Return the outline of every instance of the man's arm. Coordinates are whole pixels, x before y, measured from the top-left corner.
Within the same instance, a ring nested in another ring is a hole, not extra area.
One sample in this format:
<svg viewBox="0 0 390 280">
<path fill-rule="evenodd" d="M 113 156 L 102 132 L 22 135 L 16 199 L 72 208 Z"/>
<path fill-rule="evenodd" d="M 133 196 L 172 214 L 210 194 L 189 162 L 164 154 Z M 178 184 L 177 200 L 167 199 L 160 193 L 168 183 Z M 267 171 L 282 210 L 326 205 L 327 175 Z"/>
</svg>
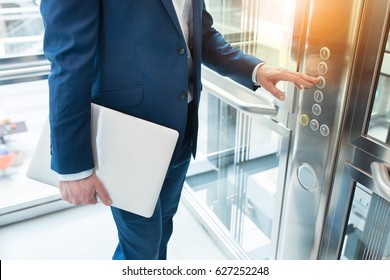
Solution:
<svg viewBox="0 0 390 280">
<path fill-rule="evenodd" d="M 92 169 L 94 165 L 91 141 L 91 87 L 93 76 L 93 66 L 97 45 L 97 41 L 99 30 L 99 22 L 100 6 L 98 1 L 92 0 L 42 0 L 40 7 L 45 28 L 44 43 L 44 53 L 51 63 L 51 71 L 48 79 L 49 83 L 49 95 L 51 139 L 52 169 L 60 174 L 73 174 Z M 63 199 L 76 205 L 86 203 L 96 203 L 96 193 L 106 205 L 111 205 L 111 200 L 103 185 L 96 175 L 92 175 L 79 180 L 61 181 L 59 188 Z"/>
<path fill-rule="evenodd" d="M 91 139 L 90 121 L 91 111 L 91 86 L 93 75 L 93 66 L 97 44 L 99 21 L 99 6 L 97 1 L 91 0 L 80 1 L 76 0 L 42 0 L 40 8 L 45 27 L 44 42 L 44 53 L 51 63 L 51 71 L 48 78 L 49 86 L 49 98 L 52 165 L 53 170 L 61 174 L 77 173 L 94 167 Z"/>
<path fill-rule="evenodd" d="M 275 87 L 279 81 L 285 81 L 294 83 L 297 88 L 307 87 L 308 88 L 319 82 L 319 79 L 303 74 L 267 64 L 263 61 L 250 55 L 245 54 L 241 51 L 233 47 L 227 42 L 224 39 L 220 33 L 212 27 L 213 20 L 210 14 L 204 8 L 202 27 L 203 31 L 202 54 L 203 63 L 207 66 L 220 74 L 231 78 L 237 82 L 253 90 L 261 86 L 281 101 L 285 99 L 284 93 Z M 257 83 L 251 79 L 254 75 Z"/>
</svg>

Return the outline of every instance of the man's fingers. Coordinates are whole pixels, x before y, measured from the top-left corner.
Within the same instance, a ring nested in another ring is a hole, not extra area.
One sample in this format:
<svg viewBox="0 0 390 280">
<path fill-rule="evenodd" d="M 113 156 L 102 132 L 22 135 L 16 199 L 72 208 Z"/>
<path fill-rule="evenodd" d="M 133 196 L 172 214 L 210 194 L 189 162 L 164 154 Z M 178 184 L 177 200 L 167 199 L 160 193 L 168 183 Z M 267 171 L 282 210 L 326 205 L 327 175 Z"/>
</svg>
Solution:
<svg viewBox="0 0 390 280">
<path fill-rule="evenodd" d="M 280 80 L 283 80 L 294 83 L 296 86 L 299 85 L 300 85 L 306 88 L 310 88 L 311 87 L 319 82 L 319 78 L 316 78 L 311 76 L 296 72 L 292 72 L 288 71 L 285 73 L 284 73 Z"/>
<path fill-rule="evenodd" d="M 104 205 L 109 206 L 112 204 L 112 201 L 109 194 L 102 184 L 100 182 L 95 185 L 95 190 L 97 195 L 100 199 Z"/>
<path fill-rule="evenodd" d="M 286 98 L 285 94 L 275 86 L 272 82 L 268 82 L 263 85 L 263 88 L 272 94 L 273 96 L 282 101 L 284 101 Z"/>
<path fill-rule="evenodd" d="M 72 181 L 61 181 L 59 187 L 61 195 L 63 200 L 75 205 L 88 204 L 97 204 L 97 195 L 103 203 L 108 206 L 112 204 L 111 198 L 98 177 L 94 173 L 89 177 L 84 179 Z"/>
</svg>

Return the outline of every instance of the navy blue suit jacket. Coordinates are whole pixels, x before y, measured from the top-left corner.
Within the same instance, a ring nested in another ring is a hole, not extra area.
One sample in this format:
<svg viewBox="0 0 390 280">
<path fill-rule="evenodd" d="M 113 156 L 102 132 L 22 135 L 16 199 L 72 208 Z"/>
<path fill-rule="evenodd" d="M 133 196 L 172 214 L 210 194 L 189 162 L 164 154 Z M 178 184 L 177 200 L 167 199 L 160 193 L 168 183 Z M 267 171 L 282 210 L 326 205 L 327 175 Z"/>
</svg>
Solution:
<svg viewBox="0 0 390 280">
<path fill-rule="evenodd" d="M 91 143 L 90 118 L 90 103 L 93 102 L 178 130 L 181 143 L 185 129 L 188 109 L 187 98 L 189 81 L 194 84 L 194 106 L 198 107 L 201 89 L 200 68 L 201 62 L 221 74 L 228 76 L 249 88 L 253 88 L 251 76 L 255 66 L 261 61 L 231 47 L 212 26 L 212 18 L 204 7 L 203 0 L 194 0 L 194 40 L 190 47 L 194 65 L 192 82 L 188 78 L 188 64 L 185 41 L 171 0 L 41 0 L 41 13 L 45 24 L 44 51 L 52 66 L 49 77 L 52 168 L 60 174 L 77 173 L 94 167 Z M 193 118 L 193 132 L 192 139 L 194 155 L 196 147 L 197 114 Z"/>
</svg>

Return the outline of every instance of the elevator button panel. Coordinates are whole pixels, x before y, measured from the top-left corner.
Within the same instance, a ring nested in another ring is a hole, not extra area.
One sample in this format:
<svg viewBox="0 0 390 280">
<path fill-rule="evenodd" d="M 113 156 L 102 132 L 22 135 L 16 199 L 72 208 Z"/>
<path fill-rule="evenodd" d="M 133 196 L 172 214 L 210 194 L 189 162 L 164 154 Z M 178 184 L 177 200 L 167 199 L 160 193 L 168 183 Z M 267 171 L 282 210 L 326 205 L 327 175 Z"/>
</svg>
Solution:
<svg viewBox="0 0 390 280">
<path fill-rule="evenodd" d="M 326 79 L 324 75 L 331 71 L 328 66 L 329 64 L 331 53 L 330 49 L 327 47 L 322 47 L 319 52 L 320 61 L 318 62 L 317 67 L 318 72 L 320 81 L 317 84 L 313 96 L 311 108 L 311 112 L 303 112 L 300 116 L 299 121 L 302 127 L 310 127 L 311 131 L 314 132 L 319 133 L 318 135 L 325 137 L 329 136 L 330 132 L 330 127 L 324 123 L 327 117 L 327 114 L 332 111 L 330 110 L 323 111 L 323 107 L 320 103 L 322 104 L 326 98 L 327 90 L 327 83 Z M 308 105 L 306 100 L 306 104 Z"/>
</svg>

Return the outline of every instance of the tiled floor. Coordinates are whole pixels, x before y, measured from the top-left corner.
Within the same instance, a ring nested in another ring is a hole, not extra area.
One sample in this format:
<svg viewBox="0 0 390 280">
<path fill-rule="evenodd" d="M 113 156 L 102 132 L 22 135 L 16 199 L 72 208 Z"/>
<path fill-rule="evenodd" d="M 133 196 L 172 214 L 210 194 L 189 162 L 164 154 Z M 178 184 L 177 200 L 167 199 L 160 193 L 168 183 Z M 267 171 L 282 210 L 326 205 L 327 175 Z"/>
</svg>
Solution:
<svg viewBox="0 0 390 280">
<path fill-rule="evenodd" d="M 101 204 L 96 205 L 77 207 L 0 228 L 0 259 L 7 260 L 110 260 L 117 243 L 116 231 L 109 208 Z M 201 225 L 193 218 L 184 205 L 180 205 L 174 224 L 174 232 L 168 250 L 168 259 L 175 260 L 222 260 L 227 259 Z"/>
</svg>

